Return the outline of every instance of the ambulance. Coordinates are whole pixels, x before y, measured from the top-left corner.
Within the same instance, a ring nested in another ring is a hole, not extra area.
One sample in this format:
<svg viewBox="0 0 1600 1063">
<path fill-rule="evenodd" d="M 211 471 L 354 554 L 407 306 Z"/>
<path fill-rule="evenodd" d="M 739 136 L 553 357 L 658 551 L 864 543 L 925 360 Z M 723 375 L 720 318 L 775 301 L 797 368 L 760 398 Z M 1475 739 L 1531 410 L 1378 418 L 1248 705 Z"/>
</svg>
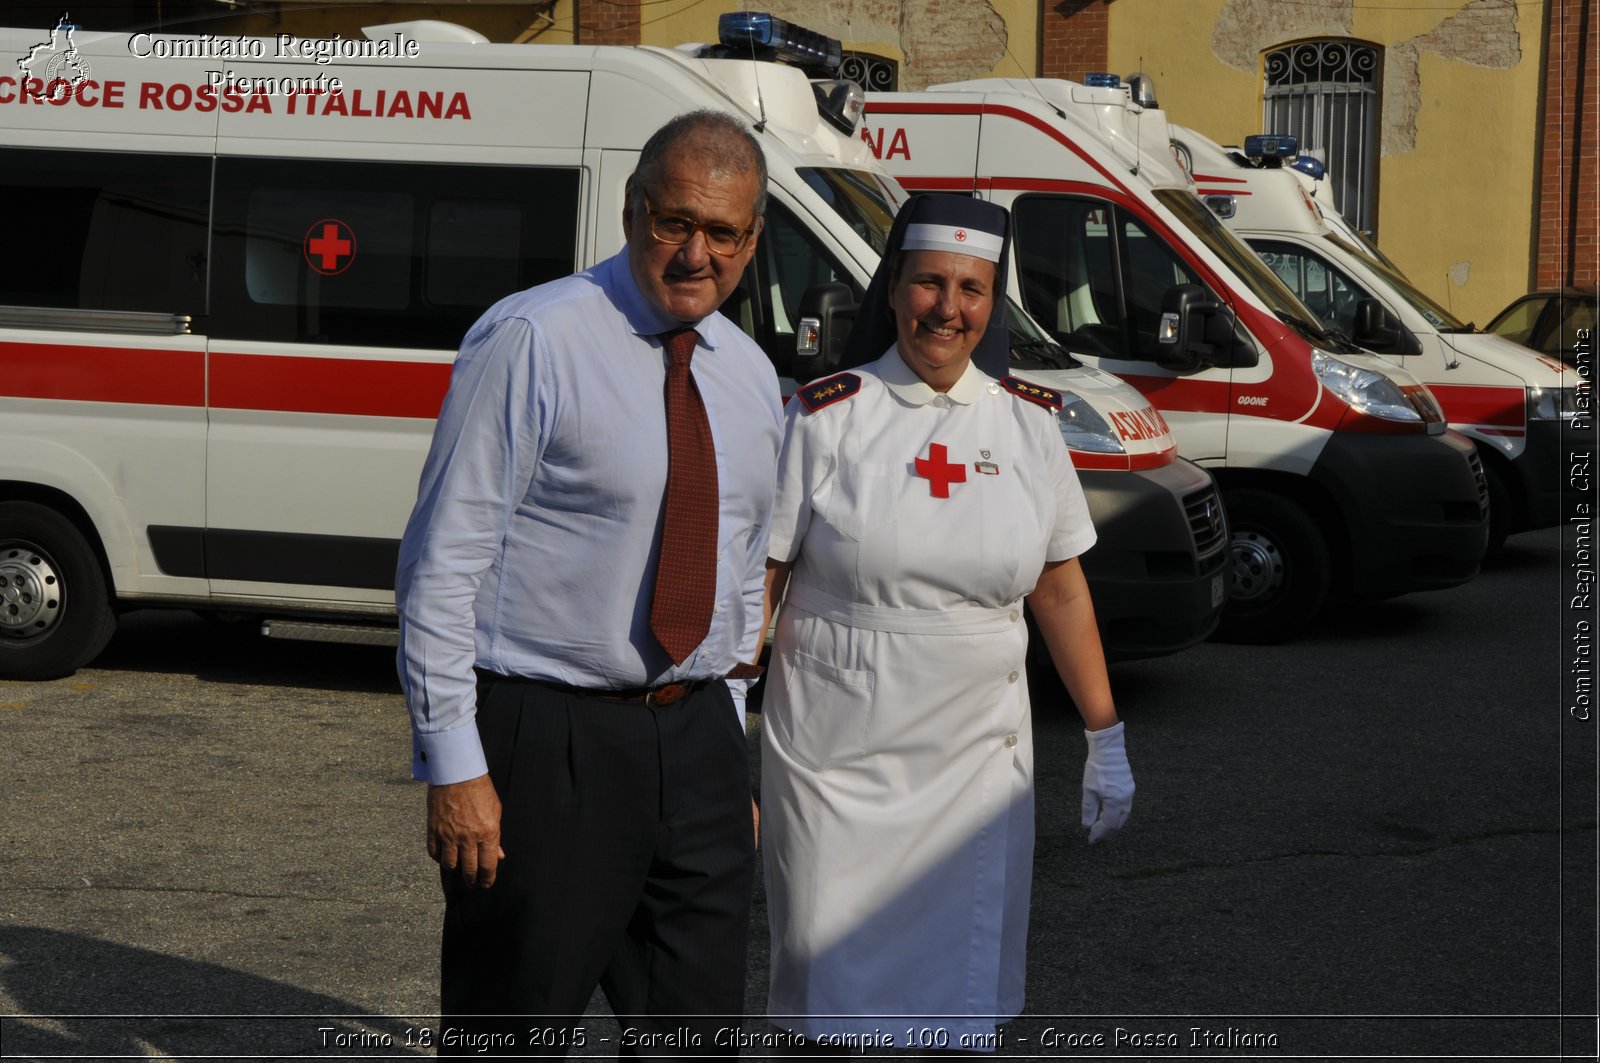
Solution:
<svg viewBox="0 0 1600 1063">
<path fill-rule="evenodd" d="M 1027 311 L 1080 360 L 1115 373 L 1147 395 L 1170 426 L 1183 455 L 1210 469 L 1221 487 L 1231 529 L 1230 594 L 1220 629 L 1237 641 L 1279 641 L 1304 629 L 1336 588 L 1345 597 L 1376 598 L 1459 585 L 1476 575 L 1486 544 L 1487 485 L 1472 443 L 1449 431 L 1434 398 L 1415 376 L 1329 332 L 1202 203 L 1173 153 L 1164 114 L 1139 104 L 1118 77 L 1098 74 L 1082 85 L 1058 80 L 987 79 L 934 87 L 921 93 L 870 93 L 861 135 L 906 189 L 967 192 L 1010 207 L 1017 221 L 1011 284 Z"/>
<path fill-rule="evenodd" d="M 1295 137 L 1267 135 L 1247 138 L 1243 149 L 1224 147 L 1189 128 L 1170 126 L 1174 148 L 1189 161 L 1196 190 L 1232 231 L 1254 249 L 1325 326 L 1382 355 L 1423 381 L 1438 400 L 1451 427 L 1474 441 L 1489 487 L 1490 546 L 1496 549 L 1510 532 L 1554 526 L 1559 522 L 1562 434 L 1575 417 L 1578 379 L 1570 367 L 1467 324 L 1422 291 L 1334 210 L 1323 164 L 1308 155 L 1300 155 Z"/>
<path fill-rule="evenodd" d="M 883 247 L 901 191 L 854 133 L 860 89 L 808 75 L 839 46 L 760 15 L 739 14 L 722 43 L 681 49 L 492 45 L 467 29 L 429 21 L 374 27 L 359 40 L 106 34 L 68 25 L 0 30 L 0 184 L 10 253 L 0 271 L 0 679 L 67 675 L 102 650 L 121 610 L 169 606 L 258 619 L 268 635 L 392 644 L 396 553 L 460 336 L 499 297 L 595 263 L 620 248 L 624 184 L 648 135 L 674 114 L 708 106 L 747 116 L 768 157 L 772 197 L 756 260 L 723 310 L 758 340 L 789 384 L 828 371 Z M 1112 377 L 1074 362 L 1018 316 L 1018 365 L 1063 392 L 1062 435 L 1078 461 L 1103 542 L 1086 561 L 1113 656 L 1163 654 L 1205 638 L 1220 615 L 1226 535 L 1215 485 L 1207 472 L 1177 457 L 1173 438 L 1148 400 Z"/>
</svg>

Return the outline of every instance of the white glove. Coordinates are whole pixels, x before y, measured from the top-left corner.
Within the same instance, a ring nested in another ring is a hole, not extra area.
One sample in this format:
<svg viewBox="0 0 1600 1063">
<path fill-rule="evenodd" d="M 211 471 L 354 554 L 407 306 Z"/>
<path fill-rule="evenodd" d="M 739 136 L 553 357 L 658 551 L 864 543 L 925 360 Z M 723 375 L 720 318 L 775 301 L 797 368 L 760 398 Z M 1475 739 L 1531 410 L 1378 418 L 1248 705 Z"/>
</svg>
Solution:
<svg viewBox="0 0 1600 1063">
<path fill-rule="evenodd" d="M 1088 747 L 1083 780 L 1082 809 L 1082 826 L 1091 828 L 1088 839 L 1091 845 L 1124 825 L 1130 814 L 1135 786 L 1124 745 L 1124 725 L 1120 721 L 1111 727 L 1098 731 L 1085 731 Z"/>
</svg>

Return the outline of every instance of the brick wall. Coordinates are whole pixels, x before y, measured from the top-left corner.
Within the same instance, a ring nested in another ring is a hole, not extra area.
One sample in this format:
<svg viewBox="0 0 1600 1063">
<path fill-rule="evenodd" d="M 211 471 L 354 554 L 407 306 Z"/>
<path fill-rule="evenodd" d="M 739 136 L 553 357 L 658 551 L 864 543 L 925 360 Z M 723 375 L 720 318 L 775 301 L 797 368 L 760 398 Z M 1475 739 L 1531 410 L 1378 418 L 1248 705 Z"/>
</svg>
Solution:
<svg viewBox="0 0 1600 1063">
<path fill-rule="evenodd" d="M 1045 0 L 1042 13 L 1040 70 L 1043 77 L 1060 78 L 1081 82 L 1087 73 L 1107 70 L 1109 62 L 1109 21 L 1107 9 L 1111 0 Z"/>
<path fill-rule="evenodd" d="M 574 0 L 575 12 L 575 43 L 590 45 L 606 44 L 635 45 L 641 43 L 640 27 L 641 21 L 640 0 Z"/>
<path fill-rule="evenodd" d="M 1537 288 L 1571 286 L 1593 289 L 1600 285 L 1600 19 L 1589 6 L 1592 0 L 1551 0 L 1545 64 L 1543 148 L 1540 163 L 1535 281 Z"/>
</svg>

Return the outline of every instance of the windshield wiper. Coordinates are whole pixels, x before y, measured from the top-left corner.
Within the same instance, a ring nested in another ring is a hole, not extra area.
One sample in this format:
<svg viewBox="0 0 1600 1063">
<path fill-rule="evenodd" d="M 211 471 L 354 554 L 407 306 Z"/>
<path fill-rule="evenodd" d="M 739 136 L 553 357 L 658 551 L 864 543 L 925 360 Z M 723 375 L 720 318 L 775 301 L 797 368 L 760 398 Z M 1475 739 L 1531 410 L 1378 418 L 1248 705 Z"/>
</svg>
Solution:
<svg viewBox="0 0 1600 1063">
<path fill-rule="evenodd" d="M 1014 360 L 1023 368 L 1068 369 L 1080 367 L 1083 363 L 1074 358 L 1068 349 L 1052 339 L 1014 341 L 1011 345 Z"/>
</svg>

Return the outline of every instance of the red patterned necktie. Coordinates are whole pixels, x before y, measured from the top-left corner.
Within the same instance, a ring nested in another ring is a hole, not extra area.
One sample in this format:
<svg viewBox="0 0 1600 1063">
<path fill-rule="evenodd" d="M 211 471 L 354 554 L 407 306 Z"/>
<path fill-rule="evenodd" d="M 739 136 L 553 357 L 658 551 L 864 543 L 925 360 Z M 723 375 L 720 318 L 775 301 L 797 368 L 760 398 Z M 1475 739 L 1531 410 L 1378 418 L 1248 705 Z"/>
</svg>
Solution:
<svg viewBox="0 0 1600 1063">
<path fill-rule="evenodd" d="M 662 335 L 669 359 L 664 392 L 669 449 L 668 474 L 662 537 L 651 611 L 650 629 L 676 665 L 682 663 L 704 640 L 710 628 L 716 582 L 716 554 L 719 520 L 719 495 L 713 438 L 700 394 L 690 373 L 690 360 L 699 337 L 695 329 L 685 328 Z"/>
</svg>

